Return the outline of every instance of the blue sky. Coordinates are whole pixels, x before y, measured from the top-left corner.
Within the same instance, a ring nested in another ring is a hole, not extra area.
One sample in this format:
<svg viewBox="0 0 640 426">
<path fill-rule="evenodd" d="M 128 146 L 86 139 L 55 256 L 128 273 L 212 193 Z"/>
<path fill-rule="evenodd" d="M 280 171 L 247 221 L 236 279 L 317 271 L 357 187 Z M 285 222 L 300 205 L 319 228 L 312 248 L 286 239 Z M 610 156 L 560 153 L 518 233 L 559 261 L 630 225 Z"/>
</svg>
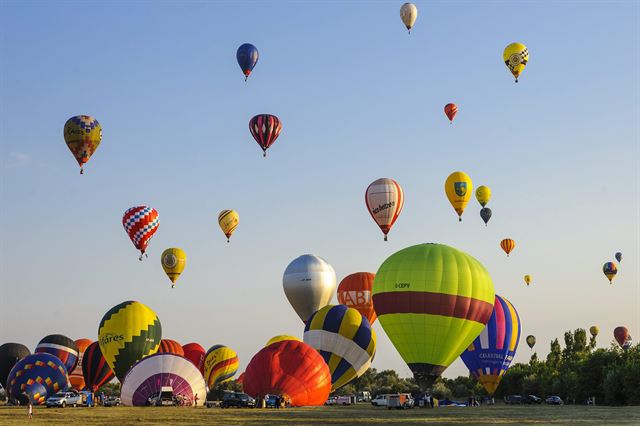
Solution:
<svg viewBox="0 0 640 426">
<path fill-rule="evenodd" d="M 633 2 L 416 2 L 420 14 L 410 37 L 399 20 L 400 2 L 58 2 L 3 1 L 0 7 L 0 237 L 0 342 L 19 341 L 33 349 L 41 337 L 53 333 L 95 339 L 103 312 L 125 300 L 139 300 L 158 312 L 165 337 L 208 346 L 225 343 L 238 351 L 242 368 L 273 334 L 302 334 L 303 328 L 284 296 L 280 279 L 289 261 L 306 252 L 322 256 L 334 266 L 339 279 L 355 271 L 375 271 L 385 258 L 403 247 L 424 242 L 443 242 L 477 257 L 491 273 L 497 293 L 509 299 L 520 313 L 524 335 L 537 335 L 539 356 L 547 353 L 549 340 L 577 327 L 601 326 L 600 346 L 609 346 L 614 326 L 625 325 L 640 339 L 639 236 L 639 5 Z M 386 243 L 364 207 L 366 185 L 380 177 L 393 177 L 405 188 L 405 207 Z M 491 186 L 493 218 L 485 228 L 472 199 L 460 225 L 443 192 L 443 182 L 453 170 L 467 171 L 475 185 Z M 103 141 L 82 176 L 61 135 L 65 120 L 76 114 L 92 114 L 103 126 Z M 120 222 L 123 210 L 143 203 L 159 210 L 161 225 L 149 248 L 149 259 L 141 263 Z M 263 112 L 279 115 L 284 129 L 265 160 L 247 129 L 250 117 Z M 158 261 L 163 248 L 181 246 L 188 255 L 187 268 L 173 291 Z M 528 45 L 530 62 L 517 85 L 502 62 L 502 49 L 514 40 Z M 411 374 L 377 323 L 379 344 L 374 366 Z M 234 58 L 237 47 L 246 41 L 257 45 L 261 57 L 247 84 Z M 236 208 L 242 221 L 229 245 L 215 222 L 220 209 Z M 610 287 L 600 269 L 619 250 L 625 255 L 617 277 Z M 460 106 L 454 125 L 450 126 L 441 109 L 450 101 Z M 508 260 L 497 244 L 507 236 L 519 244 Z M 456 360 L 445 376 L 465 374 L 464 365 Z M 526 361 L 531 353 L 523 340 L 515 360 Z M 527 289 L 521 277 L 532 273 L 534 283 Z"/>
</svg>

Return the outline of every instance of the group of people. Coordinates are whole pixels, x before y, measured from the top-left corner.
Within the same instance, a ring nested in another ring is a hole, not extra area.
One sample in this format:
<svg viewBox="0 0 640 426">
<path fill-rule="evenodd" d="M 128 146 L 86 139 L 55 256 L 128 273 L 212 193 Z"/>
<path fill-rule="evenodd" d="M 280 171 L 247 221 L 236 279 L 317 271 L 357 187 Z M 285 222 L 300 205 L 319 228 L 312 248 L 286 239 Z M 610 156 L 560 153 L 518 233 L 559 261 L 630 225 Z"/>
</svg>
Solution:
<svg viewBox="0 0 640 426">
<path fill-rule="evenodd" d="M 268 395 L 262 396 L 258 395 L 256 398 L 256 408 L 267 408 L 271 407 L 279 409 L 289 407 L 292 401 L 286 396 L 274 395 Z"/>
</svg>

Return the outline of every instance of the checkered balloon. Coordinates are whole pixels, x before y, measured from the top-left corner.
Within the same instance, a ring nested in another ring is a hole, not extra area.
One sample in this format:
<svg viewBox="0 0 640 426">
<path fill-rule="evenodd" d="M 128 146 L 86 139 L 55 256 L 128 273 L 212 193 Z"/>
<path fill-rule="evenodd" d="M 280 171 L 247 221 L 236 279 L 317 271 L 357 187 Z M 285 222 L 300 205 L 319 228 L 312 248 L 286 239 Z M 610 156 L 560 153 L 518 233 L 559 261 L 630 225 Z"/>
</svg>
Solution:
<svg viewBox="0 0 640 426">
<path fill-rule="evenodd" d="M 129 237 L 136 248 L 141 251 L 140 259 L 141 261 L 149 242 L 159 226 L 159 219 L 158 212 L 153 208 L 146 206 L 137 206 L 126 210 L 123 216 L 122 223 Z"/>
</svg>

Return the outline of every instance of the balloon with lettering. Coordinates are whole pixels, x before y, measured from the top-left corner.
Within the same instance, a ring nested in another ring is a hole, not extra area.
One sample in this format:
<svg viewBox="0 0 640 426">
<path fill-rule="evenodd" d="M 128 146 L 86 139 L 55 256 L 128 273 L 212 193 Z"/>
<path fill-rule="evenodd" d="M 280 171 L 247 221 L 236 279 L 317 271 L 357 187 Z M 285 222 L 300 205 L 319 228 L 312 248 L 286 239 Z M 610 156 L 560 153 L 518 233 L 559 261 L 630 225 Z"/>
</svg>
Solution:
<svg viewBox="0 0 640 426">
<path fill-rule="evenodd" d="M 139 260 L 142 260 L 150 240 L 156 232 L 159 226 L 159 219 L 158 212 L 153 208 L 146 206 L 138 206 L 127 209 L 122 217 L 122 223 L 124 228 L 135 247 L 141 252 Z"/>
<path fill-rule="evenodd" d="M 501 240 L 500 246 L 507 255 L 508 257 L 510 253 L 513 249 L 514 249 L 516 244 L 514 240 L 509 238 L 508 238 Z"/>
<path fill-rule="evenodd" d="M 617 268 L 614 262 L 608 262 L 603 265 L 602 271 L 603 269 L 603 272 L 610 282 L 610 284 L 611 284 L 617 273 Z"/>
<path fill-rule="evenodd" d="M 599 333 L 599 327 L 594 325 L 595 326 L 591 326 L 589 329 L 591 336 L 595 338 Z"/>
<path fill-rule="evenodd" d="M 249 123 L 249 129 L 254 139 L 263 151 L 263 156 L 266 157 L 267 153 L 267 149 L 273 145 L 278 137 L 282 129 L 282 123 L 277 116 L 270 114 L 259 114 L 252 118 Z"/>
<path fill-rule="evenodd" d="M 180 248 L 169 248 L 164 250 L 161 256 L 161 264 L 164 271 L 167 275 L 172 283 L 172 288 L 174 287 L 176 281 L 184 270 L 186 263 L 186 253 Z"/>
<path fill-rule="evenodd" d="M 403 23 L 407 29 L 409 34 L 410 34 L 412 28 L 416 20 L 418 15 L 418 11 L 416 5 L 412 3 L 407 2 L 402 5 L 400 11 L 400 16 Z"/>
<path fill-rule="evenodd" d="M 286 268 L 283 277 L 283 288 L 286 296 L 296 313 L 304 323 L 311 315 L 318 310 L 331 302 L 332 297 L 336 290 L 336 276 L 334 268 L 326 261 L 321 257 L 310 254 L 305 254 L 293 260 Z"/>
<path fill-rule="evenodd" d="M 198 343 L 189 343 L 183 346 L 184 356 L 192 362 L 201 372 L 204 376 L 204 359 L 206 354 L 206 350 Z"/>
<path fill-rule="evenodd" d="M 89 346 L 92 342 L 90 339 L 83 338 L 75 340 L 78 350 L 79 357 L 76 366 L 69 375 L 69 381 L 72 387 L 77 390 L 83 390 L 85 387 L 85 382 L 82 367 L 82 363 L 85 351 Z"/>
<path fill-rule="evenodd" d="M 102 354 L 99 343 L 97 341 L 90 344 L 85 351 L 82 361 L 82 370 L 86 389 L 95 392 L 101 387 L 112 380 L 115 376 L 113 371 Z"/>
<path fill-rule="evenodd" d="M 387 236 L 402 211 L 404 203 L 404 193 L 402 188 L 395 180 L 388 178 L 380 178 L 371 183 L 366 190 L 365 197 L 366 206 L 373 219 L 380 228 L 384 235 L 384 241 L 387 241 Z"/>
<path fill-rule="evenodd" d="M 462 221 L 462 215 L 467 204 L 471 196 L 473 189 L 473 185 L 469 176 L 463 172 L 457 171 L 450 174 L 444 184 L 446 196 L 459 217 L 459 221 Z"/>
<path fill-rule="evenodd" d="M 506 66 L 515 78 L 516 84 L 520 75 L 528 63 L 529 57 L 529 52 L 525 45 L 518 43 L 511 43 L 504 49 L 503 58 Z"/>
<path fill-rule="evenodd" d="M 259 53 L 256 47 L 249 43 L 245 43 L 240 46 L 237 51 L 236 55 L 237 61 L 242 71 L 245 76 L 245 82 L 248 78 L 256 64 L 259 58 Z"/>
<path fill-rule="evenodd" d="M 95 118 L 87 115 L 72 116 L 65 124 L 64 129 L 64 136 L 65 142 L 77 161 L 80 167 L 80 174 L 84 173 L 83 167 L 89 160 L 100 144 L 102 137 L 102 133 L 101 126 Z"/>
<path fill-rule="evenodd" d="M 9 400 L 14 402 L 19 401 L 21 405 L 30 402 L 34 405 L 44 405 L 47 398 L 53 395 L 59 391 L 65 391 L 68 387 L 68 380 L 67 371 L 63 362 L 57 357 L 49 353 L 41 352 L 28 355 L 17 362 L 11 370 L 7 378 L 7 387 L 6 389 Z"/>
<path fill-rule="evenodd" d="M 521 330 L 520 320 L 517 312 L 511 303 L 503 297 L 496 295 L 493 312 L 486 326 L 469 347 L 462 353 L 461 358 L 471 373 L 485 389 L 489 395 L 493 395 L 497 388 L 504 374 L 509 367 L 515 355 L 519 341 Z"/>
<path fill-rule="evenodd" d="M 458 108 L 456 104 L 452 103 L 449 103 L 445 105 L 444 110 L 445 114 L 450 121 L 450 124 L 452 124 L 453 120 L 456 115 L 458 111 Z"/>
<path fill-rule="evenodd" d="M 476 190 L 476 198 L 482 207 L 485 207 L 488 202 L 489 202 L 491 195 L 491 190 L 488 186 L 480 185 Z"/>
<path fill-rule="evenodd" d="M 218 222 L 221 229 L 224 234 L 227 238 L 227 242 L 229 242 L 232 235 L 237 227 L 239 223 L 239 214 L 234 210 L 222 210 L 219 214 L 218 218 Z"/>
<path fill-rule="evenodd" d="M 214 345 L 206 352 L 204 363 L 204 375 L 207 385 L 211 389 L 221 383 L 231 380 L 237 371 L 239 366 L 239 360 L 236 352 L 227 346 L 221 345 Z"/>
<path fill-rule="evenodd" d="M 424 391 L 429 388 L 444 371 L 473 341 L 481 332 L 492 315 L 495 295 L 491 277 L 483 265 L 471 256 L 454 248 L 441 244 L 420 244 L 400 250 L 386 259 L 377 271 L 373 287 L 373 303 L 380 323 L 396 349 L 412 371 L 415 379 Z"/>
<path fill-rule="evenodd" d="M 492 211 L 490 208 L 486 207 L 485 207 L 480 210 L 480 215 L 486 226 L 487 226 L 488 222 L 490 219 L 492 215 Z"/>
<path fill-rule="evenodd" d="M 530 275 L 525 275 L 524 278 L 525 284 L 526 282 L 527 286 L 529 286 L 532 280 L 532 276 Z"/>
<path fill-rule="evenodd" d="M 3 389 L 7 389 L 7 378 L 14 365 L 23 358 L 31 354 L 26 346 L 19 343 L 6 343 L 1 345 L 0 346 L 0 384 Z"/>
<path fill-rule="evenodd" d="M 346 276 L 339 284 L 337 292 L 338 303 L 355 309 L 367 319 L 372 326 L 377 318 L 373 304 L 372 297 L 372 291 L 375 274 L 367 272 L 358 272 Z"/>
<path fill-rule="evenodd" d="M 620 252 L 616 252 L 615 255 L 616 260 L 620 263 L 622 260 L 622 253 Z"/>
<path fill-rule="evenodd" d="M 536 342 L 536 340 L 535 336 L 531 335 L 528 335 L 526 338 L 526 342 L 528 346 L 532 349 L 534 346 Z"/>
<path fill-rule="evenodd" d="M 53 334 L 45 337 L 39 342 L 34 351 L 34 353 L 48 353 L 55 356 L 61 360 L 64 364 L 67 372 L 73 371 L 77 364 L 78 363 L 79 351 L 75 341 L 63 335 L 57 334 Z"/>
<path fill-rule="evenodd" d="M 622 348 L 625 344 L 629 338 L 629 332 L 627 328 L 623 326 L 619 326 L 614 329 L 614 335 L 615 339 Z"/>
</svg>

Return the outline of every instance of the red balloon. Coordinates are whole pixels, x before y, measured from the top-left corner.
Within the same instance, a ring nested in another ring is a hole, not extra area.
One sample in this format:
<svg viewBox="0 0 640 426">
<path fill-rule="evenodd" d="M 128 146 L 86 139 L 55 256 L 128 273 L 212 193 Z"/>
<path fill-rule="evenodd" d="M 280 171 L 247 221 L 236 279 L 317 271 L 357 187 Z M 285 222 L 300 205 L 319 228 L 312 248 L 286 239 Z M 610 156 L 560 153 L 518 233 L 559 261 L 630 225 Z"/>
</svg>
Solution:
<svg viewBox="0 0 640 426">
<path fill-rule="evenodd" d="M 133 244 L 141 253 L 139 260 L 141 260 L 151 239 L 159 227 L 159 221 L 158 212 L 153 208 L 146 206 L 138 206 L 127 209 L 123 215 L 122 222 L 123 226 Z"/>
<path fill-rule="evenodd" d="M 614 337 L 621 347 L 624 347 L 625 342 L 626 342 L 629 337 L 629 333 L 627 328 L 623 326 L 619 326 L 614 329 Z"/>
<path fill-rule="evenodd" d="M 301 341 L 287 340 L 271 344 L 258 352 L 251 360 L 246 369 L 242 387 L 246 393 L 254 397 L 272 394 L 284 396 L 290 399 L 291 406 L 321 406 L 327 401 L 331 388 L 331 374 L 329 368 L 317 350 Z"/>
<path fill-rule="evenodd" d="M 277 116 L 269 114 L 262 114 L 254 116 L 250 121 L 249 126 L 251 134 L 263 151 L 263 156 L 266 156 L 266 151 L 275 141 L 278 137 L 282 129 L 282 123 Z"/>
<path fill-rule="evenodd" d="M 162 339 L 159 347 L 157 353 L 168 353 L 183 356 L 185 355 L 183 348 L 177 341 L 169 339 Z"/>
<path fill-rule="evenodd" d="M 109 366 L 101 352 L 99 345 L 97 341 L 90 344 L 85 351 L 83 356 L 82 365 L 83 376 L 85 381 L 85 388 L 95 392 L 102 386 L 107 383 L 116 376 Z"/>
<path fill-rule="evenodd" d="M 204 376 L 204 362 L 206 351 L 200 344 L 196 343 L 189 343 L 182 346 L 184 352 L 184 356 L 192 362 L 200 371 Z"/>
<path fill-rule="evenodd" d="M 245 382 L 244 381 L 245 373 L 244 372 L 240 374 L 236 380 L 237 383 L 241 385 Z"/>
<path fill-rule="evenodd" d="M 359 272 L 346 276 L 340 283 L 337 290 L 337 295 L 339 303 L 355 309 L 369 320 L 369 324 L 373 324 L 377 318 L 372 299 L 372 290 L 375 274 L 367 272 Z"/>
<path fill-rule="evenodd" d="M 450 103 L 446 105 L 445 104 L 444 111 L 451 123 L 457 113 L 458 109 L 457 105 L 453 103 Z"/>
</svg>

